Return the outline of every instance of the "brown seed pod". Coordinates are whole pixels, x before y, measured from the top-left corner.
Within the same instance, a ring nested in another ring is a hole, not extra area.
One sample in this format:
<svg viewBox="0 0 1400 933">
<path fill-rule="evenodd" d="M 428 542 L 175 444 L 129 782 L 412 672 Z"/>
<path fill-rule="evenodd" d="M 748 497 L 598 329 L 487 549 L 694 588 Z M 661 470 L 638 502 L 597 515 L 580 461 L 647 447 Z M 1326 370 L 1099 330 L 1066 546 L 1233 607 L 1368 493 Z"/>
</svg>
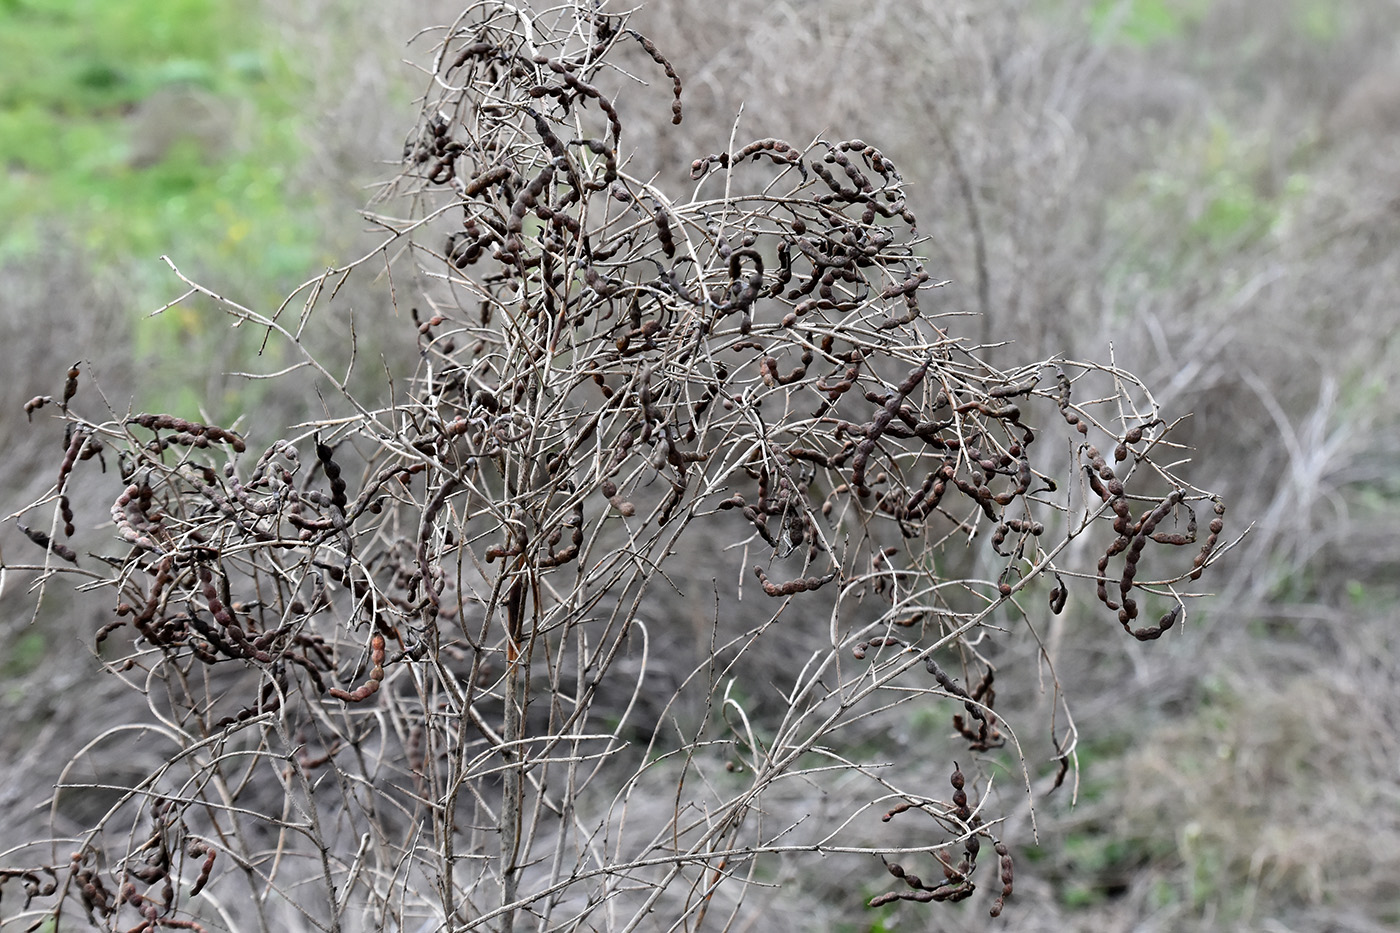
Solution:
<svg viewBox="0 0 1400 933">
<path fill-rule="evenodd" d="M 56 492 L 63 493 L 67 479 L 78 459 L 79 453 L 84 446 L 89 436 L 85 428 L 72 431 L 67 443 L 64 456 L 60 465 L 56 487 Z"/>
<path fill-rule="evenodd" d="M 1226 507 L 1218 497 L 1213 499 L 1214 505 L 1213 511 L 1215 516 L 1208 525 L 1209 534 L 1200 551 L 1193 560 L 1193 568 L 1188 578 L 1194 581 L 1199 579 L 1217 543 L 1220 534 L 1223 530 L 1223 515 Z"/>
<path fill-rule="evenodd" d="M 915 806 L 914 804 L 906 801 L 896 805 L 881 817 L 883 822 L 888 822 L 896 815 L 907 811 Z M 902 877 L 902 867 L 900 867 L 901 874 L 896 874 L 891 867 L 891 874 L 895 874 L 896 877 Z"/>
<path fill-rule="evenodd" d="M 236 452 L 241 453 L 246 450 L 246 442 L 237 434 L 221 427 L 194 422 L 168 414 L 143 413 L 128 420 L 127 424 L 135 424 L 153 431 L 170 430 L 182 436 L 199 437 L 206 437 L 209 441 L 217 443 L 228 443 Z M 193 442 L 184 438 L 182 442 L 188 444 Z"/>
<path fill-rule="evenodd" d="M 217 851 L 209 844 L 200 840 L 191 840 L 186 847 L 186 851 L 191 858 L 203 858 L 195 883 L 190 887 L 189 898 L 197 897 L 207 885 L 210 879 L 217 855 Z"/>
<path fill-rule="evenodd" d="M 513 556 L 518 556 L 523 553 L 523 547 L 517 543 L 512 545 L 494 545 L 486 549 L 485 556 L 486 563 L 492 563 L 497 560 Z"/>
<path fill-rule="evenodd" d="M 371 635 L 370 658 L 372 666 L 365 683 L 352 691 L 347 691 L 337 687 L 330 688 L 327 692 L 330 696 L 345 702 L 361 702 L 373 696 L 379 689 L 384 677 L 385 637 L 377 631 Z"/>
<path fill-rule="evenodd" d="M 1009 533 L 1013 531 L 1023 535 L 1040 536 L 1044 531 L 1044 526 L 1039 522 L 1017 519 L 1009 519 L 998 524 L 991 540 L 991 546 L 996 553 L 1002 556 L 1010 556 L 1001 550 L 1001 546 Z M 1023 494 L 1025 490 L 1021 489 L 1015 495 Z M 1007 502 L 1011 501 L 1012 496 L 1007 496 Z M 999 501 L 1001 497 L 993 497 Z"/>
<path fill-rule="evenodd" d="M 1154 532 L 1150 536 L 1151 540 L 1157 543 L 1175 546 L 1182 546 L 1192 543 L 1196 540 L 1197 524 L 1195 512 L 1191 507 L 1183 502 L 1181 507 L 1186 509 L 1188 518 L 1185 532 L 1177 533 Z"/>
<path fill-rule="evenodd" d="M 768 527 L 766 518 L 759 508 L 752 506 L 743 506 L 742 511 L 743 516 L 750 521 L 763 539 L 771 547 L 778 547 L 778 541 Z"/>
<path fill-rule="evenodd" d="M 664 69 L 665 73 L 673 81 L 672 123 L 677 125 L 682 122 L 682 106 L 681 101 L 683 86 L 680 78 L 672 65 L 659 51 L 652 41 L 633 29 L 627 28 L 625 32 L 636 39 L 649 56 Z"/>
<path fill-rule="evenodd" d="M 1013 863 L 1007 847 L 998 840 L 993 847 L 999 858 L 1000 878 L 1002 885 L 1001 891 L 989 912 L 992 917 L 999 917 L 1003 909 L 1006 898 L 1011 896 L 1013 892 Z"/>
<path fill-rule="evenodd" d="M 1129 597 L 1142 553 L 1155 528 L 1181 499 L 1182 493 L 1178 490 L 1174 490 L 1152 509 L 1135 525 L 1136 533 L 1126 548 L 1125 563 L 1119 586 L 1123 607 L 1120 613 L 1120 620 L 1128 631 L 1132 631 L 1129 624 L 1136 615 L 1136 604 Z M 1120 537 L 1113 547 L 1119 548 L 1124 538 Z M 1156 635 L 1172 624 L 1168 622 Z M 1101 566 L 1106 567 L 1106 562 L 1101 559 Z"/>
<path fill-rule="evenodd" d="M 1062 578 L 1058 572 L 1054 572 L 1056 584 L 1049 594 L 1049 607 L 1053 614 L 1057 615 L 1061 613 L 1065 607 L 1068 594 L 1067 588 Z"/>
<path fill-rule="evenodd" d="M 954 814 L 958 819 L 965 823 L 971 819 L 971 811 L 968 805 L 968 799 L 965 789 L 965 777 L 955 761 L 954 768 L 949 780 L 954 790 L 953 796 Z"/>
<path fill-rule="evenodd" d="M 882 636 L 857 643 L 852 649 L 853 657 L 858 660 L 865 659 L 868 649 L 873 648 L 898 646 L 905 649 L 909 645 L 901 639 L 891 636 Z"/>
<path fill-rule="evenodd" d="M 316 444 L 317 457 L 330 484 L 332 492 L 331 505 L 343 512 L 347 509 L 346 483 L 341 476 L 341 468 L 333 459 L 333 449 L 317 439 Z"/>
<path fill-rule="evenodd" d="M 879 439 L 899 411 L 903 402 L 923 380 L 932 362 L 931 356 L 906 377 L 884 403 L 871 422 L 861 426 L 864 439 L 857 444 L 852 466 L 851 486 L 859 493 L 863 490 L 868 493 L 865 484 L 865 474 L 868 458 L 873 452 Z"/>
<path fill-rule="evenodd" d="M 60 542 L 52 541 L 48 534 L 38 529 L 33 529 L 17 521 L 16 526 L 28 539 L 41 548 L 53 554 L 66 562 L 77 565 L 78 561 L 76 553 L 70 548 Z"/>
<path fill-rule="evenodd" d="M 772 597 L 794 595 L 801 592 L 814 591 L 835 579 L 838 574 L 836 570 L 822 576 L 816 576 L 796 579 L 782 584 L 775 584 L 770 582 L 765 572 L 761 566 L 754 566 L 755 573 L 759 579 L 765 594 Z"/>
<path fill-rule="evenodd" d="M 1129 624 L 1130 619 L 1123 621 L 1125 629 L 1139 641 L 1155 640 L 1176 624 L 1184 607 L 1180 603 L 1171 610 L 1160 618 L 1156 626 L 1136 629 L 1131 628 Z"/>
<path fill-rule="evenodd" d="M 548 555 L 540 559 L 539 564 L 540 568 L 549 568 L 561 566 L 576 558 L 584 540 L 582 503 L 578 502 L 575 506 L 571 515 L 564 523 L 564 527 L 556 528 L 547 539 Z M 564 528 L 570 529 L 570 544 L 556 552 L 555 547 L 562 539 Z"/>
<path fill-rule="evenodd" d="M 1056 378 L 1060 393 L 1057 400 L 1059 409 L 1065 421 L 1082 435 L 1088 435 L 1088 426 L 1070 406 L 1072 383 L 1061 367 L 1055 366 Z"/>
<path fill-rule="evenodd" d="M 881 290 L 878 297 L 884 301 L 895 297 L 903 296 L 907 298 L 915 294 L 919 286 L 928 281 L 931 275 L 921 269 L 899 282 L 892 283 Z M 885 326 L 882 322 L 881 327 Z"/>
<path fill-rule="evenodd" d="M 664 207 L 658 206 L 654 213 L 654 222 L 657 234 L 657 238 L 662 248 L 664 255 L 668 258 L 674 258 L 676 250 L 675 244 L 669 221 L 669 214 Z"/>
<path fill-rule="evenodd" d="M 974 751 L 984 751 L 1004 745 L 1006 740 L 995 727 L 998 718 L 990 710 L 995 701 L 995 693 L 991 687 L 995 672 L 989 668 L 974 692 L 970 694 L 941 668 L 932 656 L 925 658 L 925 668 L 946 692 L 963 700 L 964 709 L 977 725 L 975 729 L 960 715 L 953 716 L 954 728 L 970 743 L 969 748 Z"/>
<path fill-rule="evenodd" d="M 60 405 L 63 410 L 67 410 L 69 401 L 73 398 L 76 393 L 80 371 L 80 363 L 74 363 L 67 372 L 62 398 Z"/>
</svg>

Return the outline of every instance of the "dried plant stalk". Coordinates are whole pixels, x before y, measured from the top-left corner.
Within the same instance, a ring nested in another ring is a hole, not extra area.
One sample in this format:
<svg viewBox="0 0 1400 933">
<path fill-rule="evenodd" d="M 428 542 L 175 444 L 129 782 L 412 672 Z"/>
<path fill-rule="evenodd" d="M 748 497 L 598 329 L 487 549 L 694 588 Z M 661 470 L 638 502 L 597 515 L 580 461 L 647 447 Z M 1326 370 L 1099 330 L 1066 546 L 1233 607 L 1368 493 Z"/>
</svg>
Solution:
<svg viewBox="0 0 1400 933">
<path fill-rule="evenodd" d="M 23 869 L 62 880 L 29 895 L 110 929 L 204 928 L 201 892 L 251 891 L 253 923 L 269 928 L 273 901 L 299 904 L 305 926 L 342 930 L 351 911 L 408 928 L 666 928 L 701 919 L 722 889 L 743 888 L 737 865 L 792 850 L 892 854 L 853 837 L 849 820 L 798 846 L 772 835 L 755 816 L 788 776 L 826 772 L 809 764 L 857 721 L 953 700 L 955 733 L 975 752 L 1022 746 L 993 708 L 993 664 L 962 686 L 935 658 L 979 658 L 970 636 L 992 619 L 1026 619 L 1017 596 L 1046 578 L 1051 610 L 1062 612 L 1076 577 L 1138 638 L 1155 638 L 1182 618 L 1177 583 L 1198 577 L 1219 553 L 1222 505 L 1195 560 L 1145 581 L 1144 562 L 1195 539 L 1193 504 L 1209 499 L 1155 459 L 1171 433 L 1146 388 L 1114 366 L 1051 360 L 997 373 L 927 313 L 934 280 L 920 259 L 917 220 L 894 162 L 863 140 L 818 141 L 804 147 L 768 137 L 695 160 L 688 197 L 626 173 L 621 111 L 602 89 L 606 60 L 638 54 L 672 80 L 677 122 L 683 85 L 661 52 L 617 16 L 568 8 L 537 17 L 496 0 L 479 0 L 446 32 L 397 191 L 411 207 L 383 248 L 409 243 L 431 283 L 412 318 L 421 364 L 391 407 L 371 408 L 310 354 L 305 357 L 346 413 L 275 437 L 256 421 L 240 433 L 162 413 L 89 421 L 73 405 L 74 367 L 58 415 L 69 424 L 55 495 L 96 445 L 121 451 L 121 484 L 110 513 L 124 550 L 104 562 L 116 612 L 97 640 L 129 635 L 114 670 L 138 669 L 172 747 L 168 762 L 86 833 L 72 864 Z M 745 633 L 714 622 L 716 651 L 663 706 L 697 710 L 704 723 L 677 747 L 673 719 L 632 725 L 649 660 L 644 606 L 699 526 L 737 533 L 761 585 L 767 620 Z M 949 801 L 928 800 L 900 778 L 845 761 L 895 813 L 921 808 L 934 822 L 926 843 L 946 877 L 934 886 L 887 862 L 907 888 L 872 900 L 956 901 L 973 896 L 979 838 L 994 844 L 1002 883 L 993 916 L 1011 893 L 1011 856 L 955 765 Z M 783 714 L 757 723 L 716 673 L 808 609 L 830 613 L 829 632 L 783 686 Z M 305 353 L 297 329 L 189 283 L 232 315 Z M 1113 526 L 1096 571 L 1061 565 L 1069 542 Z M 1082 442 L 1069 472 L 1042 422 L 1064 422 Z M 1173 606 L 1155 628 L 1132 628 L 1142 600 Z M 671 812 L 623 819 L 642 800 L 675 800 Z M 1087 442 L 1094 431 L 1117 445 L 1112 466 Z M 946 559 L 969 542 L 982 554 L 976 566 Z M 340 269 L 307 285 L 309 311 Z M 271 829 L 280 835 L 275 859 L 252 840 Z M 650 745 L 639 759 L 623 739 L 635 727 Z M 747 785 L 721 794 L 720 773 L 746 775 Z M 30 529 L 34 542 L 68 561 L 63 546 Z M 1066 762 L 1073 744 L 1056 740 L 1050 760 Z M 1125 562 L 1112 594 L 1109 565 Z"/>
</svg>

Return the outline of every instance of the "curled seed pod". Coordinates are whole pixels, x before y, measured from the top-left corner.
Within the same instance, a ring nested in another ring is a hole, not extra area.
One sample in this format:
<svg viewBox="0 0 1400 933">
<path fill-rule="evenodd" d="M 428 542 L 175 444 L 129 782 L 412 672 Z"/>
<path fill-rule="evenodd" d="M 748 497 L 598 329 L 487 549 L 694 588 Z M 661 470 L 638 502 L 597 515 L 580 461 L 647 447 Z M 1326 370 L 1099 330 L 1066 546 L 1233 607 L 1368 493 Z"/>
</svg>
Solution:
<svg viewBox="0 0 1400 933">
<path fill-rule="evenodd" d="M 1088 435 L 1088 426 L 1070 406 L 1072 383 L 1061 367 L 1056 366 L 1056 379 L 1060 392 L 1057 401 L 1059 409 L 1065 421 L 1082 435 Z"/>
<path fill-rule="evenodd" d="M 814 385 L 817 390 L 826 393 L 829 401 L 835 401 L 846 392 L 852 389 L 859 375 L 859 365 L 852 365 L 846 369 L 843 378 L 838 381 L 829 383 L 822 379 L 818 379 Z"/>
<path fill-rule="evenodd" d="M 758 507 L 750 506 L 743 506 L 742 511 L 743 516 L 750 521 L 763 539 L 771 547 L 778 547 L 778 541 L 767 526 L 766 519 Z"/>
<path fill-rule="evenodd" d="M 1215 497 L 1213 511 L 1215 516 L 1208 525 L 1209 534 L 1200 551 L 1193 560 L 1193 568 L 1188 578 L 1194 581 L 1199 579 L 1209 558 L 1213 552 L 1223 528 L 1223 517 L 1225 510 L 1225 504 Z"/>
<path fill-rule="evenodd" d="M 185 849 L 191 858 L 203 858 L 196 880 L 189 892 L 189 898 L 197 897 L 203 890 L 210 879 L 217 855 L 216 850 L 210 845 L 199 840 L 192 840 Z"/>
<path fill-rule="evenodd" d="M 930 276 L 927 272 L 920 269 L 915 274 L 908 276 L 900 282 L 892 283 L 880 291 L 878 298 L 885 300 L 900 296 L 907 297 L 915 293 L 919 286 L 929 280 Z"/>
<path fill-rule="evenodd" d="M 99 647 L 112 632 L 126 624 L 126 620 L 122 618 L 117 619 L 102 626 L 95 635 L 94 644 Z M 117 616 L 135 615 L 135 608 L 126 603 L 121 603 L 116 609 Z"/>
<path fill-rule="evenodd" d="M 1084 465 L 1084 471 L 1091 490 L 1104 501 L 1108 501 L 1114 498 L 1104 486 L 1095 470 L 1089 465 Z"/>
<path fill-rule="evenodd" d="M 41 408 L 47 403 L 52 401 L 51 397 L 45 396 L 36 396 L 25 403 L 24 410 L 28 420 L 32 423 L 32 414 Z"/>
<path fill-rule="evenodd" d="M 891 636 L 882 636 L 857 643 L 852 650 L 853 657 L 858 660 L 865 659 L 868 649 L 873 648 L 898 646 L 904 648 L 909 646 L 901 639 Z"/>
<path fill-rule="evenodd" d="M 341 476 L 341 468 L 333 459 L 333 448 L 317 440 L 316 445 L 317 457 L 331 486 L 332 493 L 331 504 L 343 513 L 347 509 L 348 501 L 346 493 L 347 484 Z"/>
<path fill-rule="evenodd" d="M 898 891 L 877 895 L 867 902 L 867 906 L 872 908 L 882 906 L 900 900 L 907 900 L 921 902 L 927 902 L 935 900 L 937 891 Z"/>
<path fill-rule="evenodd" d="M 52 541 L 48 534 L 38 529 L 32 529 L 23 524 L 17 522 L 16 525 L 21 532 L 36 545 L 69 563 L 77 565 L 78 561 L 77 555 L 72 549 L 60 542 Z"/>
<path fill-rule="evenodd" d="M 779 374 L 774 370 L 776 380 L 779 385 L 788 385 L 806 377 L 807 368 L 815 357 L 810 350 L 804 350 L 799 364 L 786 374 Z"/>
<path fill-rule="evenodd" d="M 968 805 L 968 799 L 965 789 L 965 778 L 958 765 L 954 761 L 954 769 L 950 778 L 950 782 L 954 790 L 953 796 L 954 814 L 957 818 L 965 823 L 971 818 L 971 811 Z"/>
<path fill-rule="evenodd" d="M 511 545 L 494 545 L 488 548 L 485 553 L 485 559 L 488 564 L 500 559 L 513 556 L 518 556 L 523 553 L 523 548 L 516 543 Z"/>
<path fill-rule="evenodd" d="M 658 206 L 654 213 L 654 222 L 657 234 L 657 239 L 661 246 L 666 258 L 674 258 L 676 250 L 675 244 L 669 220 L 669 215 L 665 208 Z"/>
<path fill-rule="evenodd" d="M 1119 615 L 1126 629 L 1130 620 L 1136 615 L 1135 606 L 1128 598 L 1143 549 L 1150 538 L 1155 528 L 1181 499 L 1181 491 L 1175 490 L 1167 496 L 1136 524 L 1136 532 L 1126 549 L 1125 566 L 1120 582 L 1120 593 L 1123 600 L 1123 612 Z M 1120 537 L 1113 547 L 1118 548 L 1124 538 Z"/>
<path fill-rule="evenodd" d="M 88 438 L 86 430 L 81 429 L 72 431 L 66 447 L 64 456 L 60 465 L 56 487 L 57 492 L 63 493 L 67 479 L 77 461 L 78 457 Z"/>
<path fill-rule="evenodd" d="M 66 412 L 69 402 L 76 393 L 80 371 L 80 363 L 74 363 L 66 373 L 66 378 L 62 396 L 61 406 Z"/>
<path fill-rule="evenodd" d="M 766 595 L 774 597 L 779 596 L 788 596 L 803 592 L 816 590 L 835 579 L 838 574 L 836 570 L 824 575 L 797 579 L 781 584 L 775 584 L 770 582 L 765 572 L 761 566 L 755 566 L 755 572 Z"/>
<path fill-rule="evenodd" d="M 954 715 L 953 722 L 955 729 L 970 742 L 970 750 L 984 751 L 1004 745 L 1006 740 L 994 727 L 997 717 L 988 711 L 994 702 L 995 695 L 991 688 L 994 672 L 989 669 L 975 692 L 970 694 L 940 667 L 931 655 L 924 660 L 926 669 L 946 692 L 963 700 L 964 711 L 978 724 L 974 730 L 961 715 Z"/>
<path fill-rule="evenodd" d="M 906 801 L 896 805 L 881 817 L 883 822 L 888 822 L 896 815 L 905 812 L 914 807 L 914 804 Z M 900 868 L 900 873 L 897 875 L 892 869 L 890 874 L 895 874 L 896 877 L 902 877 L 903 869 L 899 866 L 894 866 Z"/>
<path fill-rule="evenodd" d="M 1142 641 L 1155 640 L 1176 624 L 1184 607 L 1179 603 L 1174 608 L 1160 618 L 1156 626 L 1150 627 L 1133 629 L 1124 621 L 1124 626 L 1137 640 Z"/>
<path fill-rule="evenodd" d="M 365 683 L 351 692 L 337 687 L 330 688 L 326 693 L 345 702 L 361 702 L 371 697 L 379 690 L 384 676 L 385 640 L 383 635 L 376 631 L 371 638 L 370 658 L 372 665 Z"/>
<path fill-rule="evenodd" d="M 999 841 L 995 843 L 994 849 L 999 858 L 1000 878 L 1002 885 L 1001 891 L 990 911 L 991 917 L 998 917 L 1002 912 L 1006 898 L 1011 896 L 1013 892 L 1013 863 L 1008 850 L 1004 843 Z"/>
<path fill-rule="evenodd" d="M 682 106 L 681 101 L 683 86 L 680 78 L 672 65 L 659 51 L 652 41 L 633 29 L 627 28 L 626 32 L 637 40 L 647 54 L 659 65 L 664 69 L 665 73 L 673 81 L 672 123 L 677 125 L 682 122 Z"/>
<path fill-rule="evenodd" d="M 1057 615 L 1061 613 L 1065 607 L 1068 595 L 1067 588 L 1062 578 L 1058 572 L 1054 572 L 1056 584 L 1049 594 L 1049 607 L 1053 614 Z"/>
<path fill-rule="evenodd" d="M 543 568 L 557 567 L 574 560 L 577 556 L 584 540 L 582 502 L 576 504 L 570 517 L 563 522 L 564 527 L 571 529 L 570 544 L 556 552 L 553 547 L 562 539 L 563 528 L 555 529 L 548 541 L 549 555 L 540 559 L 539 566 Z"/>
<path fill-rule="evenodd" d="M 866 464 L 881 436 L 899 411 L 903 402 L 923 380 L 932 362 L 931 356 L 912 371 L 897 387 L 871 421 L 861 427 L 865 438 L 857 444 L 855 456 L 852 462 L 852 474 L 851 485 L 859 493 L 866 488 L 865 481 Z"/>
</svg>

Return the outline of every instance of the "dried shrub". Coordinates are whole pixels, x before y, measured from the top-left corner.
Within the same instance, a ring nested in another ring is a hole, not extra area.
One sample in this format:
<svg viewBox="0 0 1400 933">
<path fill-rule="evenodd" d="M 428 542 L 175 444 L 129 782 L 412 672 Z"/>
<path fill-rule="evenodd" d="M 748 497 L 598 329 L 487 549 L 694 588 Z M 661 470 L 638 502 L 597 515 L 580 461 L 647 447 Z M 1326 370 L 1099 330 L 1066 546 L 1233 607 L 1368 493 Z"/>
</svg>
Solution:
<svg viewBox="0 0 1400 933">
<path fill-rule="evenodd" d="M 938 283 L 920 260 L 918 221 L 895 163 L 864 140 L 738 143 L 694 160 L 684 197 L 626 172 L 622 110 L 598 85 L 611 61 L 659 70 L 672 85 L 669 120 L 682 120 L 683 78 L 623 17 L 567 8 L 542 14 L 479 0 L 446 31 L 396 190 L 411 207 L 376 252 L 304 285 L 302 319 L 258 313 L 177 274 L 190 290 L 299 353 L 325 389 L 326 418 L 280 430 L 251 416 L 239 430 L 156 413 L 91 418 L 67 385 L 53 415 L 66 428 L 55 490 L 25 510 L 71 525 L 63 486 L 104 451 L 122 480 L 110 510 L 119 545 L 81 568 L 33 527 L 46 575 L 81 572 L 84 587 L 110 591 L 113 616 L 96 635 L 112 670 L 146 693 L 170 756 L 84 833 L 72 861 L 5 869 L 27 886 L 25 910 L 55 919 L 76 908 L 107 929 L 207 928 L 232 891 L 251 893 L 250 916 L 224 925 L 494 929 L 698 924 L 715 903 L 739 912 L 754 862 L 794 848 L 759 816 L 783 781 L 843 774 L 870 782 L 869 811 L 923 809 L 936 830 L 912 849 L 938 861 L 945 881 L 930 886 L 887 860 L 906 888 L 870 902 L 969 899 L 982 839 L 998 854 L 997 916 L 1012 893 L 1012 860 L 984 797 L 974 808 L 956 764 L 948 802 L 920 796 L 917 769 L 888 773 L 835 752 L 848 725 L 953 701 L 952 728 L 973 753 L 1012 747 L 1028 787 L 1027 750 L 997 712 L 983 636 L 1038 638 L 1026 591 L 1060 612 L 1072 587 L 1094 592 L 1131 636 L 1152 640 L 1183 619 L 1184 591 L 1218 555 L 1222 506 L 1173 472 L 1171 428 L 1144 385 L 1111 364 L 1047 360 L 995 371 L 930 311 Z M 712 658 L 684 676 L 664 706 L 702 711 L 699 723 L 636 721 L 651 637 L 642 611 L 697 528 L 733 529 L 771 610 L 747 632 L 714 620 Z M 307 319 L 353 268 L 381 262 L 408 245 L 426 282 L 410 315 L 421 365 L 394 380 L 391 404 L 371 408 L 301 342 Z M 817 610 L 830 616 L 817 646 L 787 673 L 781 717 L 756 720 L 726 678 L 742 656 Z M 798 849 L 886 857 L 896 844 L 866 835 L 859 811 Z M 1196 543 L 1195 510 L 1209 501 L 1216 517 L 1194 560 L 1171 561 L 1171 549 Z M 1071 543 L 1103 538 L 1096 568 L 1068 566 Z M 1070 767 L 1073 730 L 1033 756 Z M 647 799 L 675 802 L 658 822 L 626 818 Z M 1155 626 L 1133 627 L 1145 602 L 1166 608 Z M 647 747 L 639 758 L 625 740 L 639 728 Z"/>
</svg>

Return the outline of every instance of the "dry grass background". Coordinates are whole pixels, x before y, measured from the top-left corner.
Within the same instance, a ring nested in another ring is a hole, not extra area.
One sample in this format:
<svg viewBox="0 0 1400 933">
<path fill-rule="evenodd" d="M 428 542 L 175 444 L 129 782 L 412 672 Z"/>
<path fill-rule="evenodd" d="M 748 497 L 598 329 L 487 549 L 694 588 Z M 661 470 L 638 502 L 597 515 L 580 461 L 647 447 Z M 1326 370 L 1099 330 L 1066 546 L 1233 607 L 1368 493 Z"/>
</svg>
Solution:
<svg viewBox="0 0 1400 933">
<path fill-rule="evenodd" d="M 1395 382 L 1400 226 L 1400 9 L 1388 2 L 1195 3 L 1178 32 L 1143 45 L 1112 31 L 1132 25 L 1133 4 L 735 2 L 717 6 L 655 0 L 633 22 L 667 52 L 686 81 L 687 123 L 674 129 L 629 118 L 635 175 L 683 178 L 693 157 L 722 149 L 741 106 L 740 137 L 774 135 L 802 143 L 821 134 L 872 140 L 900 165 L 928 236 L 930 267 L 951 280 L 940 309 L 982 314 L 959 327 L 967 336 L 1018 331 L 1017 347 L 989 350 L 992 359 L 1104 356 L 1144 376 L 1168 410 L 1195 413 L 1185 428 L 1198 452 L 1192 477 L 1257 524 L 1215 579 L 1219 595 L 1170 638 L 1143 646 L 1126 640 L 1085 600 L 1075 603 L 1050 645 L 1083 738 L 1078 806 L 1051 797 L 1038 811 L 1040 848 L 1026 846 L 1027 821 L 1011 821 L 1023 840 L 1007 921 L 1019 929 L 1386 930 L 1400 922 L 1400 705 L 1394 620 L 1396 407 L 1387 388 Z M 411 114 L 396 65 L 403 38 L 428 21 L 416 5 L 305 5 L 269 12 L 318 78 L 309 135 L 314 156 L 298 183 L 325 187 L 330 216 L 354 204 L 353 184 L 389 176 Z M 117 405 L 141 385 L 122 351 L 130 341 L 120 285 L 58 245 L 50 262 L 7 268 L 0 324 L 14 358 L 56 360 L 53 370 L 21 366 L 3 388 L 7 501 L 30 501 L 48 485 L 49 458 L 21 420 L 24 399 L 55 390 L 62 364 L 89 357 Z M 103 619 L 95 609 L 53 597 L 44 642 L 62 649 L 16 673 L 3 689 L 11 726 L 1 735 L 0 846 L 47 831 L 43 802 L 62 760 L 105 724 L 89 714 L 99 702 L 120 709 L 120 693 L 95 683 L 81 650 Z M 982 914 L 910 904 L 872 914 L 835 881 L 868 865 L 782 861 L 763 892 L 762 925 L 782 929 L 961 929 L 989 923 Z M 389 356 L 404 349 L 381 292 L 366 282 L 338 300 Z M 941 761 L 942 722 L 869 737 Z M 3 595 L 0 635 L 17 652 L 28 631 L 27 601 L 14 579 Z M 789 806 L 818 822 L 835 803 L 794 790 Z M 1034 693 L 1001 697 L 1011 718 L 1045 702 Z M 342 309 L 318 323 L 332 348 L 349 315 Z M 7 560 L 28 545 L 8 527 L 1 534 Z M 340 220 L 346 250 L 362 241 Z M 77 825 L 89 812 L 59 813 Z"/>
</svg>

